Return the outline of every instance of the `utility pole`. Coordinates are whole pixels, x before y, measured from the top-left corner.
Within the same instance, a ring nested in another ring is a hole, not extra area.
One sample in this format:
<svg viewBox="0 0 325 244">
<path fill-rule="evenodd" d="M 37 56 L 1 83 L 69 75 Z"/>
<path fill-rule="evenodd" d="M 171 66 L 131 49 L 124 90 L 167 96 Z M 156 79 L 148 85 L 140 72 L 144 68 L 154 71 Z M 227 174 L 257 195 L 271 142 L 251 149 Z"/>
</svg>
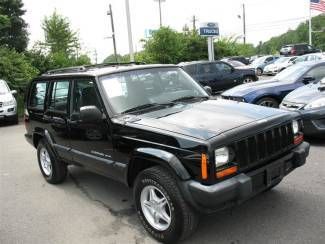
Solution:
<svg viewBox="0 0 325 244">
<path fill-rule="evenodd" d="M 161 7 L 161 3 L 167 1 L 165 0 L 156 0 L 154 1 L 158 1 L 159 7 L 159 11 L 160 23 L 160 27 L 162 27 L 162 18 Z"/>
<path fill-rule="evenodd" d="M 117 53 L 116 48 L 115 31 L 114 27 L 113 14 L 111 6 L 111 4 L 109 4 L 109 11 L 107 13 L 108 16 L 109 14 L 111 21 L 112 36 L 111 37 L 113 41 L 114 52 L 115 58 L 116 63 L 118 63 Z"/>
<path fill-rule="evenodd" d="M 198 21 L 198 20 L 194 14 L 191 21 L 193 25 L 193 32 L 197 31 L 196 30 L 196 21 Z"/>
<path fill-rule="evenodd" d="M 130 61 L 133 62 L 134 62 L 134 57 L 133 44 L 132 35 L 131 24 L 130 13 L 129 4 L 129 0 L 125 0 L 126 11 L 127 23 L 128 36 L 129 48 Z"/>
<path fill-rule="evenodd" d="M 245 5 L 243 2 L 242 6 L 243 10 L 243 41 L 245 45 L 246 43 L 246 16 L 245 9 Z"/>
</svg>

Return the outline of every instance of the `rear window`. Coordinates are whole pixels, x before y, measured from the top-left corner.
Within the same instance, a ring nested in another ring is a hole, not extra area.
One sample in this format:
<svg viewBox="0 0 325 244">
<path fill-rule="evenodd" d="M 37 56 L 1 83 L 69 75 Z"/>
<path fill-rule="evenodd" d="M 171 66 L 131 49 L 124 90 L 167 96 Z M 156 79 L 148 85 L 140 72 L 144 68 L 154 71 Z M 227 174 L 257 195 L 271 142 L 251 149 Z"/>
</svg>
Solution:
<svg viewBox="0 0 325 244">
<path fill-rule="evenodd" d="M 29 106 L 32 108 L 38 109 L 40 110 L 44 110 L 44 106 L 47 88 L 47 83 L 45 82 L 39 82 L 32 84 L 30 96 Z"/>
</svg>

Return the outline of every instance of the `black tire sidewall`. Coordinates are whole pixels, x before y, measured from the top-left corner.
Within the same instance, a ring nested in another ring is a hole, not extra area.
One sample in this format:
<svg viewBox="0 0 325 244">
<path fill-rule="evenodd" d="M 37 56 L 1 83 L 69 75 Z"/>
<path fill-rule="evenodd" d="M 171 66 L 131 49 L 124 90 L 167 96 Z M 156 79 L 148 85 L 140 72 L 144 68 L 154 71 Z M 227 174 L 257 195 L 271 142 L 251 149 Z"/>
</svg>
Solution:
<svg viewBox="0 0 325 244">
<path fill-rule="evenodd" d="M 276 104 L 277 104 L 277 108 L 279 108 L 279 104 L 280 105 L 278 101 L 273 98 L 269 97 L 264 97 L 266 98 L 263 98 L 257 101 L 256 104 L 259 105 L 263 102 L 266 101 L 271 101 Z"/>
<path fill-rule="evenodd" d="M 42 174 L 46 181 L 50 183 L 55 184 L 62 182 L 66 175 L 66 166 L 60 165 L 58 164 L 62 164 L 56 157 L 55 153 L 53 151 L 48 143 L 43 139 L 39 142 L 37 149 L 37 154 L 39 167 Z M 40 158 L 40 149 L 44 147 L 47 151 L 51 160 L 52 170 L 50 175 L 49 176 L 45 174 L 41 165 Z"/>
<path fill-rule="evenodd" d="M 167 243 L 171 243 L 180 238 L 182 233 L 182 226 L 183 222 L 182 221 L 183 217 L 179 206 L 176 198 L 173 193 L 166 190 L 164 186 L 163 187 L 163 182 L 160 182 L 159 177 L 155 177 L 155 178 L 148 174 L 144 173 L 140 175 L 136 182 L 134 190 L 134 194 L 136 210 L 141 222 L 145 228 L 153 237 L 162 242 Z M 168 229 L 164 231 L 159 231 L 152 227 L 146 219 L 142 211 L 140 200 L 141 192 L 143 188 L 150 185 L 154 186 L 160 190 L 164 194 L 168 201 L 170 207 L 171 215 L 171 221 L 170 225 Z"/>
</svg>

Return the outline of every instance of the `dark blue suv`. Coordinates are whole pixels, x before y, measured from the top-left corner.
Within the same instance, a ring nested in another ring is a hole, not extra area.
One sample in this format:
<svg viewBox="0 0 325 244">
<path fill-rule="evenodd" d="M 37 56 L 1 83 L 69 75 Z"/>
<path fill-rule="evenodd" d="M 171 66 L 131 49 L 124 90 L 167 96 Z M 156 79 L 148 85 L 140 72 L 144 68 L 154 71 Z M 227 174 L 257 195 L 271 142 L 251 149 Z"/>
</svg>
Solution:
<svg viewBox="0 0 325 244">
<path fill-rule="evenodd" d="M 288 68 L 280 73 L 270 80 L 257 82 L 248 84 L 244 84 L 231 89 L 222 93 L 222 98 L 227 99 L 243 102 L 251 103 L 260 105 L 265 106 L 278 108 L 284 97 L 289 93 L 297 88 L 312 82 L 317 82 L 321 80 L 325 75 L 325 61 L 319 61 L 315 62 L 306 62 L 297 64 Z"/>
</svg>

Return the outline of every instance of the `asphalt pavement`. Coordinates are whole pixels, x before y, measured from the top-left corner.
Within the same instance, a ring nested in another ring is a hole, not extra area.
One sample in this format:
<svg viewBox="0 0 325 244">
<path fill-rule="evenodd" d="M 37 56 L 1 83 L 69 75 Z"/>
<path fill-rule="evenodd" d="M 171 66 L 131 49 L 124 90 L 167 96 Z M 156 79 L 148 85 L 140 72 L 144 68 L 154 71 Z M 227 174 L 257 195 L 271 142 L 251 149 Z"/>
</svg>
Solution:
<svg viewBox="0 0 325 244">
<path fill-rule="evenodd" d="M 25 131 L 25 127 L 21 124 L 17 126 L 0 125 L 0 244 L 15 243 L 33 244 L 44 243 L 70 244 L 97 243 L 157 243 L 148 236 L 138 220 L 133 207 L 132 198 L 132 192 L 120 184 L 100 176 L 82 170 L 76 167 L 71 167 L 69 177 L 62 185 L 51 185 L 46 183 L 39 170 L 37 162 L 35 149 L 26 142 L 23 135 Z M 271 191 L 258 196 L 240 206 L 209 216 L 202 216 L 197 232 L 183 243 L 225 243 L 229 244 L 254 243 L 325 243 L 325 142 L 312 140 L 311 152 L 306 165 L 296 170 L 283 180 L 281 184 Z"/>
</svg>

